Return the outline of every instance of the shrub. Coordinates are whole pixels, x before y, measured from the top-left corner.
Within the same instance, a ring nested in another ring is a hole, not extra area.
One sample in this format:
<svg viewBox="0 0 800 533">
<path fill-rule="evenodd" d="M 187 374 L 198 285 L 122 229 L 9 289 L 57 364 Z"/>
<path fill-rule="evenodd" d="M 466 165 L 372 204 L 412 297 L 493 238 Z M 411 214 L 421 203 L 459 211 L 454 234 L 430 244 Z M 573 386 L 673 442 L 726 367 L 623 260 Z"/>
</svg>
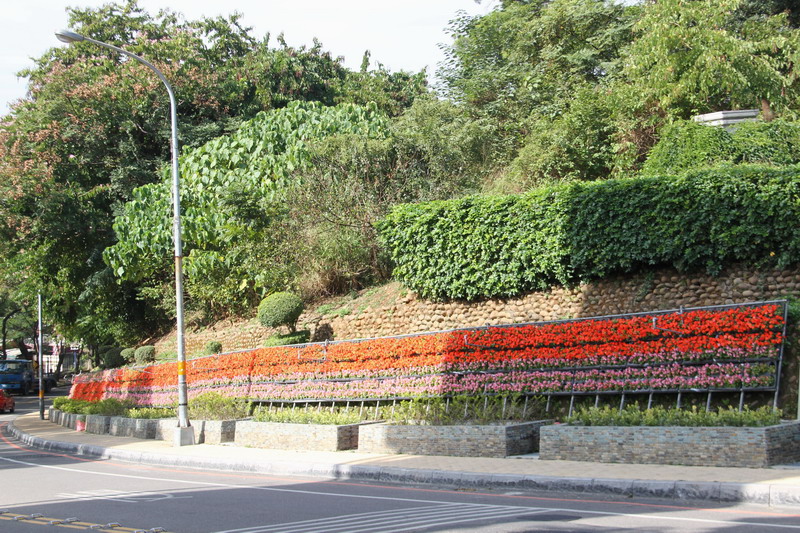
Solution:
<svg viewBox="0 0 800 533">
<path fill-rule="evenodd" d="M 109 347 L 102 355 L 102 365 L 106 368 L 117 368 L 123 366 L 127 362 L 125 358 L 121 355 L 122 349 L 117 347 Z"/>
<path fill-rule="evenodd" d="M 302 300 L 296 295 L 288 292 L 277 292 L 263 299 L 259 305 L 257 314 L 259 322 L 266 327 L 278 327 L 285 324 L 293 334 L 296 330 L 296 324 L 304 308 Z"/>
<path fill-rule="evenodd" d="M 264 343 L 264 347 L 270 347 L 305 343 L 309 342 L 310 336 L 310 330 L 301 330 L 286 334 L 278 334 L 270 336 Z"/>
<path fill-rule="evenodd" d="M 477 197 L 397 206 L 379 224 L 380 235 L 395 264 L 394 277 L 426 299 L 450 298 L 472 300 L 485 297 L 508 297 L 552 286 L 603 277 L 612 273 L 631 272 L 656 265 L 671 265 L 682 271 L 701 269 L 717 275 L 724 266 L 736 262 L 763 264 L 771 262 L 781 269 L 800 260 L 800 234 L 795 229 L 800 212 L 800 167 L 737 166 L 708 169 L 677 177 L 641 177 L 589 183 L 578 182 L 535 190 L 522 195 Z"/>
<path fill-rule="evenodd" d="M 775 425 L 780 423 L 781 412 L 767 406 L 754 410 L 745 409 L 741 412 L 731 407 L 726 409 L 720 408 L 716 411 L 698 410 L 695 406 L 691 409 L 681 409 L 657 407 L 641 410 L 637 404 L 632 404 L 621 410 L 607 406 L 600 408 L 581 408 L 568 419 L 569 423 L 591 426 L 739 426 L 751 427 Z"/>
<path fill-rule="evenodd" d="M 155 347 L 150 345 L 138 347 L 135 351 L 135 355 L 134 355 L 136 364 L 142 365 L 143 364 L 147 364 L 155 361 L 156 352 Z"/>
<path fill-rule="evenodd" d="M 136 408 L 133 408 L 129 410 L 126 416 L 129 418 L 146 419 L 159 419 L 176 417 L 176 413 L 175 409 L 171 408 L 143 407 Z"/>
<path fill-rule="evenodd" d="M 53 407 L 66 413 L 78 414 L 82 414 L 87 407 L 92 403 L 88 401 L 72 399 L 65 397 L 57 397 L 53 399 Z"/>
<path fill-rule="evenodd" d="M 709 127 L 690 120 L 676 122 L 665 127 L 659 141 L 650 152 L 641 172 L 645 176 L 675 175 L 724 163 L 733 164 L 749 163 L 779 165 L 788 165 L 800 163 L 800 123 L 777 120 L 770 122 L 748 122 L 737 125 L 735 130 L 729 131 L 719 127 Z"/>
<path fill-rule="evenodd" d="M 342 425 L 355 424 L 361 422 L 362 418 L 359 414 L 359 410 L 347 410 L 340 408 L 335 408 L 332 412 L 329 407 L 319 411 L 315 410 L 291 409 L 284 408 L 272 411 L 264 407 L 257 407 L 254 411 L 253 416 L 253 420 L 259 422 L 275 422 L 284 423 Z"/>
<path fill-rule="evenodd" d="M 207 392 L 199 395 L 189 402 L 189 416 L 191 419 L 208 420 L 233 420 L 248 417 L 250 408 L 249 402 L 245 399 L 228 397 L 216 392 Z"/>
<path fill-rule="evenodd" d="M 119 416 L 126 416 L 129 409 L 133 407 L 133 403 L 120 401 L 116 399 L 107 399 L 95 402 L 83 400 L 76 400 L 63 397 L 58 398 L 54 398 L 53 407 L 67 413 L 90 415 Z"/>
<path fill-rule="evenodd" d="M 221 342 L 217 341 L 209 341 L 206 345 L 204 349 L 204 353 L 208 355 L 218 354 L 222 352 L 222 346 Z"/>
<path fill-rule="evenodd" d="M 462 424 L 488 424 L 506 421 L 518 421 L 538 419 L 543 414 L 545 403 L 541 397 L 530 398 L 527 405 L 517 394 L 507 396 L 483 397 L 458 396 L 450 398 L 427 398 L 404 401 L 394 406 L 384 406 L 379 417 L 395 424 L 453 425 Z"/>
<path fill-rule="evenodd" d="M 109 398 L 95 402 L 89 402 L 89 405 L 83 409 L 83 414 L 101 415 L 108 416 L 126 416 L 129 409 L 133 407 L 133 403 L 121 401 L 113 398 Z"/>
<path fill-rule="evenodd" d="M 122 358 L 127 362 L 125 363 L 133 363 L 135 360 L 135 348 L 126 348 L 122 350 L 120 354 Z"/>
</svg>

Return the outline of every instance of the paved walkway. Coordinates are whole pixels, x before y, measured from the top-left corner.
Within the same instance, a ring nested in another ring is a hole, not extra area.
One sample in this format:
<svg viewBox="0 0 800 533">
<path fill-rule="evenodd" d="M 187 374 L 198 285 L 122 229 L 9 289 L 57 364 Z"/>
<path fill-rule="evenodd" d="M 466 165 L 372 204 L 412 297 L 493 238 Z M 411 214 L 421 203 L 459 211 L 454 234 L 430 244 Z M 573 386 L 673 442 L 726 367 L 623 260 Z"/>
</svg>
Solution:
<svg viewBox="0 0 800 533">
<path fill-rule="evenodd" d="M 637 465 L 538 460 L 535 455 L 504 458 L 488 458 L 370 454 L 354 452 L 313 452 L 258 449 L 225 445 L 200 445 L 176 447 L 166 442 L 78 432 L 40 419 L 38 412 L 20 416 L 7 426 L 7 433 L 26 444 L 41 449 L 150 464 L 316 477 L 331 479 L 345 479 L 510 490 L 548 490 L 664 498 L 682 500 L 702 500 L 800 506 L 800 464 L 758 469 L 653 465 Z"/>
</svg>

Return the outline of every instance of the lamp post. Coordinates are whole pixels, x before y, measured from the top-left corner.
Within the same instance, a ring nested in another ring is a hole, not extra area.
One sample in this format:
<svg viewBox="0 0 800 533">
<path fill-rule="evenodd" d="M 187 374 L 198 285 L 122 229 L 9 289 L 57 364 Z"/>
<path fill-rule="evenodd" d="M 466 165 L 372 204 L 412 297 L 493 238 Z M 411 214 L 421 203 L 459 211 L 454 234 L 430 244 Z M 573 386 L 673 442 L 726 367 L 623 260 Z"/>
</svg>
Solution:
<svg viewBox="0 0 800 533">
<path fill-rule="evenodd" d="M 170 101 L 172 170 L 173 224 L 174 243 L 177 319 L 177 348 L 178 400 L 178 429 L 175 436 L 175 442 L 176 446 L 194 444 L 194 434 L 188 418 L 188 399 L 186 377 L 186 366 L 184 332 L 183 275 L 182 264 L 182 250 L 180 208 L 177 119 L 176 101 L 172 87 L 162 72 L 149 62 L 134 54 L 116 46 L 89 38 L 67 30 L 60 30 L 55 35 L 60 41 L 70 44 L 83 41 L 89 42 L 102 47 L 107 48 L 131 58 L 148 67 L 156 74 L 166 87 Z"/>
</svg>

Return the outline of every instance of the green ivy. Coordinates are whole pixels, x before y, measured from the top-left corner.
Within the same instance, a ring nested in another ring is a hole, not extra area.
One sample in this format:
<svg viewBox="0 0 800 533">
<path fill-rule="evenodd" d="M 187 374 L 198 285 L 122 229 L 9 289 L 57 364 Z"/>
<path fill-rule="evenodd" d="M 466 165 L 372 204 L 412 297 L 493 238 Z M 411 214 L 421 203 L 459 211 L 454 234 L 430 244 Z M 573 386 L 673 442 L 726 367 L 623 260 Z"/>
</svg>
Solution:
<svg viewBox="0 0 800 533">
<path fill-rule="evenodd" d="M 486 297 L 510 297 L 531 291 L 648 267 L 670 265 L 683 271 L 702 269 L 714 275 L 733 262 L 768 263 L 783 267 L 800 260 L 800 234 L 797 230 L 800 217 L 800 166 L 780 168 L 750 165 L 732 167 L 717 167 L 677 177 L 642 177 L 555 186 L 516 196 L 471 197 L 454 200 L 396 206 L 379 224 L 380 235 L 395 264 L 394 277 L 425 298 L 473 300 Z"/>
</svg>

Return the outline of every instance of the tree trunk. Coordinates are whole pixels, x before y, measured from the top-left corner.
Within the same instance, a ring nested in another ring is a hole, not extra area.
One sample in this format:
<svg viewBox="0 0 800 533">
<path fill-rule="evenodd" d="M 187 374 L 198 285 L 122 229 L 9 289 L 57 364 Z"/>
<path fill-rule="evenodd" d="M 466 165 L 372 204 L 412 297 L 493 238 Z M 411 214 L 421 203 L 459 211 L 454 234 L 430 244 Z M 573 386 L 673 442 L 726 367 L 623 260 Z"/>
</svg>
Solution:
<svg viewBox="0 0 800 533">
<path fill-rule="evenodd" d="M 0 359 L 4 360 L 7 359 L 7 324 L 10 318 L 17 313 L 22 310 L 18 308 L 9 313 L 3 318 L 2 327 L 2 351 L 0 354 Z"/>
<path fill-rule="evenodd" d="M 761 98 L 761 111 L 762 117 L 765 122 L 770 122 L 774 120 L 776 116 L 773 110 L 772 110 L 770 101 L 765 98 Z"/>
</svg>

